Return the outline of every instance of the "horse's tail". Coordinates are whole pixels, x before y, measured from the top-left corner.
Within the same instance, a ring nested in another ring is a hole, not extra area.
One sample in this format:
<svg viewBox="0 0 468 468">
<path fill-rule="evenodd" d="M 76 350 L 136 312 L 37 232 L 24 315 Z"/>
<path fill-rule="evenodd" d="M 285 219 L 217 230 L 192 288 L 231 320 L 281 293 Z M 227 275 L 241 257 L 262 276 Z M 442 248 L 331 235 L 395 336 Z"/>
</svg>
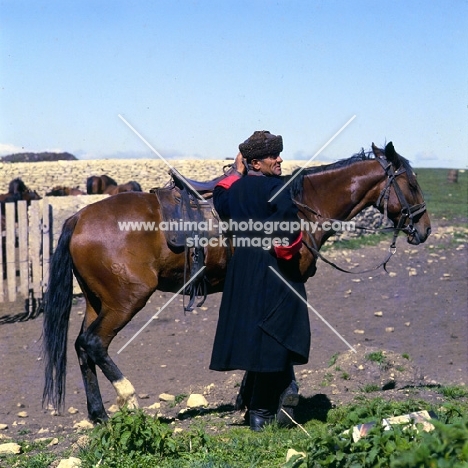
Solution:
<svg viewBox="0 0 468 468">
<path fill-rule="evenodd" d="M 78 217 L 74 215 L 64 223 L 61 235 L 51 261 L 49 280 L 42 307 L 44 313 L 42 343 L 45 366 L 45 380 L 42 405 L 51 403 L 56 410 L 63 409 L 65 395 L 68 325 L 72 305 L 73 289 L 73 263 L 69 248 L 70 240 L 75 228 Z"/>
</svg>

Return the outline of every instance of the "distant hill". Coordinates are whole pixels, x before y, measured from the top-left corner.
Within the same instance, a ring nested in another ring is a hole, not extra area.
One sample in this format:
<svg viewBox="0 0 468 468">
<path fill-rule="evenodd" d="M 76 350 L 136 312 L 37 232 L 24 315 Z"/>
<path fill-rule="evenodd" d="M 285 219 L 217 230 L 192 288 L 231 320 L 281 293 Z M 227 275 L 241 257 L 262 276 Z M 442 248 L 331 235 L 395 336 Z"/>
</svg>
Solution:
<svg viewBox="0 0 468 468">
<path fill-rule="evenodd" d="M 18 153 L 5 156 L 0 158 L 0 162 L 10 162 L 14 163 L 19 162 L 36 162 L 47 161 L 70 160 L 77 160 L 78 158 L 71 154 L 66 152 L 59 153 L 45 152 L 37 153 L 28 152 L 24 153 Z"/>
</svg>

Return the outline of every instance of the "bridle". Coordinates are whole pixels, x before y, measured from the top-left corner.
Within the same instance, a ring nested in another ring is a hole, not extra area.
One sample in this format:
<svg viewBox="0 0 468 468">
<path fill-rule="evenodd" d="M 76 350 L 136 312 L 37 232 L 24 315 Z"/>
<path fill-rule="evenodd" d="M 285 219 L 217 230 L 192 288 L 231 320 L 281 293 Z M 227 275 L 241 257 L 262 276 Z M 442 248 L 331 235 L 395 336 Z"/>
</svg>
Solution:
<svg viewBox="0 0 468 468">
<path fill-rule="evenodd" d="M 373 206 L 379 209 L 383 202 L 383 212 L 384 220 L 388 219 L 388 203 L 392 186 L 401 206 L 400 217 L 397 226 L 393 228 L 394 234 L 387 256 L 380 264 L 373 268 L 362 271 L 350 271 L 342 268 L 324 257 L 319 251 L 319 246 L 309 230 L 307 230 L 308 237 L 312 243 L 312 247 L 303 237 L 303 243 L 312 254 L 342 272 L 356 274 L 361 274 L 373 271 L 383 266 L 386 272 L 386 266 L 391 257 L 396 253 L 396 241 L 400 231 L 408 235 L 418 235 L 413 223 L 413 219 L 426 211 L 426 202 L 410 205 L 407 201 L 397 181 L 397 176 L 407 173 L 407 169 L 402 166 L 395 170 L 391 162 L 383 158 L 376 158 L 381 165 L 387 177 L 387 181 L 376 202 Z M 298 201 L 293 198 L 293 202 L 299 207 L 319 217 L 323 216 L 307 205 Z M 328 218 L 327 218 L 327 221 L 340 221 Z M 408 218 L 410 223 L 405 225 Z M 389 228 L 383 228 L 384 231 Z"/>
<path fill-rule="evenodd" d="M 377 157 L 377 159 L 383 168 L 387 176 L 386 184 L 378 198 L 374 206 L 378 209 L 383 202 L 384 218 L 388 220 L 388 202 L 390 195 L 390 190 L 392 185 L 401 207 L 399 223 L 394 229 L 394 235 L 391 248 L 395 248 L 396 239 L 400 231 L 404 232 L 408 235 L 417 235 L 417 232 L 414 226 L 413 219 L 426 211 L 426 203 L 424 202 L 410 206 L 407 201 L 398 183 L 396 178 L 400 175 L 407 173 L 407 169 L 401 167 L 395 171 L 392 164 L 386 160 Z M 409 219 L 409 223 L 405 225 L 407 219 Z"/>
</svg>

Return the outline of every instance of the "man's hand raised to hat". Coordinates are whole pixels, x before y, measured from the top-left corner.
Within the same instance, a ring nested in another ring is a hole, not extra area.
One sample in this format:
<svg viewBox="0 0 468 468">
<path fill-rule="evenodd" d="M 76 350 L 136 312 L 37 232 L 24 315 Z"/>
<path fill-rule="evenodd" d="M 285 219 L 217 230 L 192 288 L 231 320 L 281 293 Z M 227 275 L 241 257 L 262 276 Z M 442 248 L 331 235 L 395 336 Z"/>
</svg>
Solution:
<svg viewBox="0 0 468 468">
<path fill-rule="evenodd" d="M 234 166 L 237 172 L 238 172 L 242 175 L 246 172 L 246 168 L 245 164 L 244 159 L 241 153 L 239 152 L 236 157 L 235 159 Z"/>
</svg>

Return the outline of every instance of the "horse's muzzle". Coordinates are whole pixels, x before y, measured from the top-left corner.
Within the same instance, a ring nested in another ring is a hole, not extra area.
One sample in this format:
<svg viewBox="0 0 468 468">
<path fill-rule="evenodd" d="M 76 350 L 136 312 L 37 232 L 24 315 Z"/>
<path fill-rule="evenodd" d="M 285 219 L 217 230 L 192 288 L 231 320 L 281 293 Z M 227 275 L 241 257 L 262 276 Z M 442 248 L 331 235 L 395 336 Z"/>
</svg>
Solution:
<svg viewBox="0 0 468 468">
<path fill-rule="evenodd" d="M 407 242 L 412 245 L 418 245 L 425 242 L 430 234 L 431 233 L 431 229 L 432 228 L 428 227 L 425 232 L 421 234 L 413 225 L 408 225 L 404 230 L 404 231 L 407 235 Z"/>
</svg>

